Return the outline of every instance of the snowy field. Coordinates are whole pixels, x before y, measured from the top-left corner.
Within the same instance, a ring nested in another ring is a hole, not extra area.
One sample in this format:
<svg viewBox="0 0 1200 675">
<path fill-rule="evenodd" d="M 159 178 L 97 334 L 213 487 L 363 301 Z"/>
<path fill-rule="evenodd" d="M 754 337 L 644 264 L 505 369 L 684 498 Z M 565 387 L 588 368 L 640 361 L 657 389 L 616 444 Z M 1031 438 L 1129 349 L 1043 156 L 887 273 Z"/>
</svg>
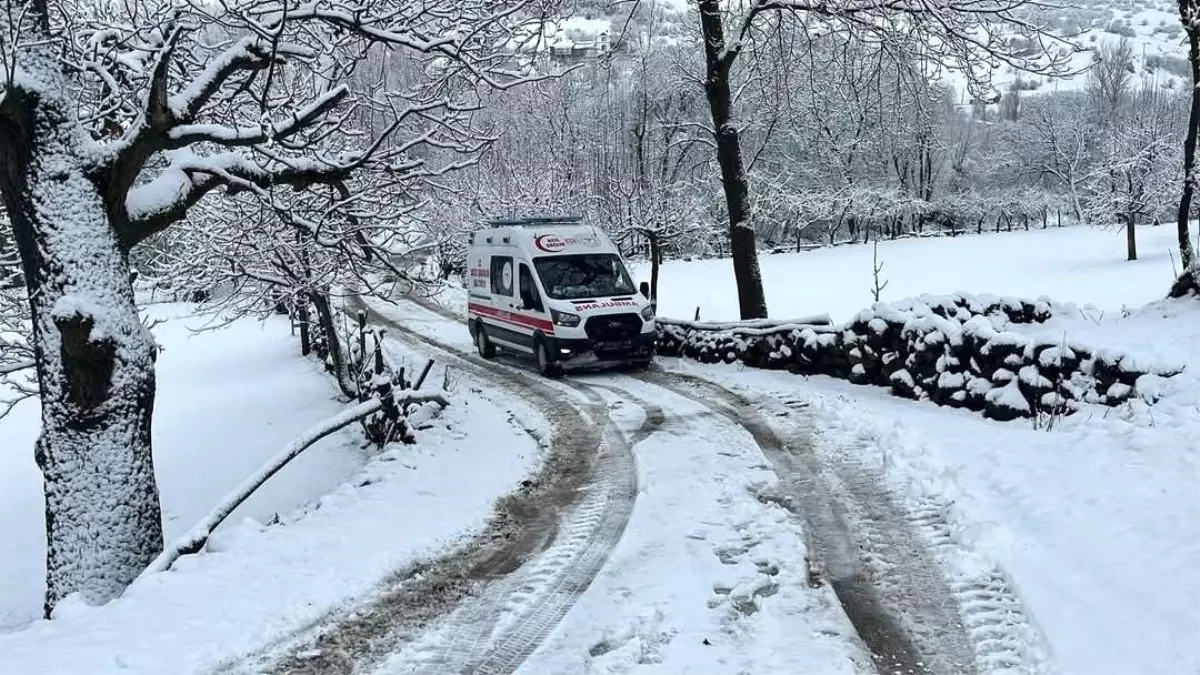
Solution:
<svg viewBox="0 0 1200 675">
<path fill-rule="evenodd" d="M 884 243 L 878 247 L 888 285 L 882 299 L 960 290 L 1076 302 L 1078 314 L 1012 329 L 1131 352 L 1144 359 L 1187 366 L 1184 373 L 1166 382 L 1152 407 L 1138 400 L 1116 409 L 1094 407 L 1062 420 L 1050 431 L 1033 430 L 1030 420 L 1001 423 L 982 419 L 975 413 L 897 399 L 883 390 L 830 379 L 663 359 L 665 367 L 703 375 L 751 394 L 770 398 L 799 397 L 810 404 L 829 452 L 844 453 L 883 468 L 894 488 L 916 501 L 933 498 L 948 501 L 958 541 L 1007 569 L 1050 646 L 1053 661 L 1063 673 L 1199 673 L 1200 593 L 1200 410 L 1200 304 L 1194 300 L 1162 301 L 1172 277 L 1168 254 L 1175 232 L 1166 227 L 1140 231 L 1142 260 L 1125 263 L 1117 233 L 1085 228 Z M 825 312 L 841 322 L 871 303 L 871 248 L 849 246 L 761 258 L 770 313 L 779 318 Z M 660 313 L 690 318 L 699 304 L 706 319 L 736 318 L 736 295 L 718 287 L 733 276 L 728 260 L 669 263 L 662 268 Z"/>
<path fill-rule="evenodd" d="M 1013 327 L 1186 366 L 1183 374 L 1159 384 L 1153 406 L 1139 400 L 1118 408 L 1088 408 L 1040 431 L 1027 420 L 1003 423 L 831 379 L 662 359 L 660 367 L 708 378 L 762 403 L 764 415 L 785 401 L 812 414 L 820 455 L 875 466 L 906 504 L 945 503 L 953 554 L 927 541 L 952 581 L 965 582 L 998 564 L 1019 595 L 1054 671 L 1065 673 L 1199 673 L 1200 568 L 1200 302 L 1160 300 L 1171 281 L 1169 227 L 1141 231 L 1142 261 L 1125 263 L 1119 234 L 1085 228 L 881 243 L 887 299 L 959 290 L 1075 302 L 1077 310 L 1040 325 Z M 0 424 L 0 673 L 207 672 L 271 644 L 285 644 L 312 622 L 373 594 L 389 572 L 451 546 L 481 526 L 496 500 L 536 468 L 543 451 L 524 429 L 544 425 L 529 405 L 461 373 L 450 407 L 412 445 L 380 452 L 360 450 L 351 431 L 332 436 L 274 479 L 219 530 L 207 551 L 136 584 L 120 599 L 97 609 L 65 603 L 52 622 L 40 621 L 42 540 L 38 474 L 30 452 L 37 429 L 37 404 L 25 403 Z M 553 382 L 567 401 L 591 386 L 637 464 L 637 498 L 627 527 L 593 582 L 517 672 L 644 673 L 798 673 L 863 671 L 867 663 L 830 591 L 808 587 L 804 562 L 808 534 L 783 509 L 761 498 L 775 483 L 766 461 L 746 431 L 693 401 L 623 375 L 598 375 Z M 177 304 L 148 309 L 162 345 L 155 432 L 157 465 L 168 539 L 184 531 L 230 488 L 288 440 L 342 408 L 332 381 L 299 355 L 285 320 L 240 321 L 221 331 L 192 335 L 188 329 L 204 323 Z M 773 317 L 826 313 L 841 322 L 871 304 L 871 248 L 850 246 L 761 258 Z M 662 314 L 721 320 L 737 316 L 729 260 L 668 263 L 662 271 Z M 474 350 L 463 323 L 405 303 L 379 309 L 404 325 L 467 355 Z M 573 540 L 568 536 L 513 579 L 532 603 Z M 423 649 L 440 649 L 442 633 L 434 629 L 426 640 L 396 654 L 381 672 L 407 672 Z M 393 354 L 415 368 L 424 358 L 397 344 Z M 461 312 L 461 294 L 449 291 L 440 301 Z M 656 406 L 662 419 L 645 427 Z"/>
<path fill-rule="evenodd" d="M 155 305 L 147 311 L 148 318 L 167 321 L 153 330 L 163 348 L 157 364 L 158 388 L 153 429 L 157 477 L 162 497 L 164 528 L 168 541 L 182 534 L 264 459 L 315 421 L 335 413 L 340 406 L 333 398 L 337 388 L 310 364 L 299 359 L 285 319 L 272 317 L 265 325 L 242 320 L 219 332 L 192 333 L 191 329 L 203 327 L 209 318 L 188 316 L 188 305 Z M 0 422 L 0 536 L 6 544 L 0 562 L 0 627 L 19 625 L 41 615 L 45 548 L 39 474 L 32 450 L 40 425 L 37 401 L 26 401 Z M 357 472 L 365 458 L 348 436 L 336 436 L 323 441 L 282 472 L 236 511 L 228 523 L 250 517 L 262 523 L 330 490 Z"/>
<path fill-rule="evenodd" d="M 121 598 L 100 608 L 61 605 L 54 621 L 33 620 L 41 614 L 44 552 L 39 477 L 31 452 L 38 425 L 36 404 L 26 403 L 0 423 L 0 593 L 0 673 L 194 672 L 211 670 L 222 662 L 283 638 L 332 610 L 370 592 L 384 576 L 416 558 L 432 554 L 468 535 L 489 516 L 494 498 L 507 491 L 537 464 L 540 448 L 512 418 L 513 402 L 500 406 L 464 391 L 429 430 L 417 432 L 419 445 L 394 447 L 383 454 L 361 450 L 353 427 L 325 439 L 276 475 L 220 528 L 203 554 L 182 558 L 171 571 L 138 582 Z M 313 361 L 302 359 L 285 319 L 243 320 L 217 332 L 190 334 L 204 319 L 186 316 L 182 305 L 151 307 L 149 316 L 171 319 L 153 330 L 164 349 L 158 362 L 159 396 L 155 419 L 156 464 L 168 541 L 180 535 L 279 447 L 346 405 L 336 400 L 336 386 Z M 464 476 L 473 484 L 470 493 L 459 489 Z M 479 432 L 466 436 L 459 429 L 469 427 Z"/>
<path fill-rule="evenodd" d="M 1062 302 L 1091 303 L 1112 313 L 1123 306 L 1136 307 L 1164 296 L 1174 278 L 1171 255 L 1177 270 L 1179 262 L 1175 229 L 1167 225 L 1139 229 L 1139 261 L 1125 262 L 1124 233 L 1113 229 L 1070 228 L 925 239 L 907 239 L 880 242 L 878 249 L 882 281 L 888 282 L 880 300 L 897 300 L 919 295 L 964 291 L 1035 298 L 1045 295 Z M 856 244 L 797 253 L 759 254 L 770 316 L 782 319 L 828 313 L 836 321 L 844 321 L 872 303 L 872 246 Z M 731 264 L 727 259 L 666 263 L 660 272 L 659 311 L 664 316 L 691 319 L 699 306 L 702 320 L 731 320 L 739 317 Z M 649 264 L 639 264 L 634 271 L 639 280 L 649 280 Z M 716 291 L 728 287 L 730 292 Z"/>
</svg>

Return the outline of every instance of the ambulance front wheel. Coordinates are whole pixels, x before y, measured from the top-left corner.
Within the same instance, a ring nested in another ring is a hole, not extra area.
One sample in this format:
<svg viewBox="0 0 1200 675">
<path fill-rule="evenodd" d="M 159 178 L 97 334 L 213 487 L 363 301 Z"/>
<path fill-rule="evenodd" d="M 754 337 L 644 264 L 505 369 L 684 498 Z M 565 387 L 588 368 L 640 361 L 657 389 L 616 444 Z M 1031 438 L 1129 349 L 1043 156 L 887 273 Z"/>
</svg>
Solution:
<svg viewBox="0 0 1200 675">
<path fill-rule="evenodd" d="M 490 359 L 494 357 L 497 349 L 487 336 L 483 325 L 481 321 L 476 322 L 475 338 L 475 342 L 479 355 L 485 359 Z"/>
<path fill-rule="evenodd" d="M 549 378 L 556 378 L 562 375 L 562 370 L 561 365 L 556 362 L 551 358 L 549 350 L 545 340 L 539 336 L 536 341 L 535 348 L 535 359 L 538 372 L 542 375 Z"/>
</svg>

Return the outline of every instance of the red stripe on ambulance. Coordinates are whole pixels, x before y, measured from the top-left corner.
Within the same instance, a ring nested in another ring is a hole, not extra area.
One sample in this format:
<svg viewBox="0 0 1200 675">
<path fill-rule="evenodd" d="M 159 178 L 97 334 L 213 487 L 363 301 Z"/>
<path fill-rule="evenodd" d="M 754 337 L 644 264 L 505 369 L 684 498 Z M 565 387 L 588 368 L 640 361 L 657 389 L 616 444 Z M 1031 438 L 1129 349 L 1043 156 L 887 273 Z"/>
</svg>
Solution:
<svg viewBox="0 0 1200 675">
<path fill-rule="evenodd" d="M 554 335 L 554 324 L 548 320 L 529 316 L 495 308 L 474 302 L 468 302 L 468 311 L 489 317 L 499 321 L 516 325 L 526 328 L 539 329 L 549 335 Z"/>
</svg>

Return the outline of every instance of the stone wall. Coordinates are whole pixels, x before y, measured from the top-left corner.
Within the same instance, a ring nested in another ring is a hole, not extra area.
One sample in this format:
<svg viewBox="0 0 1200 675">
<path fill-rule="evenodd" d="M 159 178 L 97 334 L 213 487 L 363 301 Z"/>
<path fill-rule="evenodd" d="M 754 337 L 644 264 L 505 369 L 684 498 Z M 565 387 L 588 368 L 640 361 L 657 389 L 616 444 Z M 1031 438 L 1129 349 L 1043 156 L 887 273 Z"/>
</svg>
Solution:
<svg viewBox="0 0 1200 675">
<path fill-rule="evenodd" d="M 956 294 L 947 296 L 929 296 L 893 303 L 876 303 L 843 326 L 833 325 L 826 316 L 782 322 L 704 323 L 658 318 L 659 354 L 685 357 L 708 363 L 740 363 L 752 367 L 831 376 L 858 383 L 886 386 L 897 396 L 979 411 L 991 419 L 1006 420 L 1048 414 L 1070 414 L 1087 402 L 1115 406 L 1137 395 L 1139 380 L 1144 377 L 1170 377 L 1180 371 L 1141 363 L 1135 357 L 1111 350 L 1093 349 L 1065 340 L 1026 335 L 1008 330 L 1014 324 L 1041 324 L 1063 309 L 1047 301 Z"/>
</svg>

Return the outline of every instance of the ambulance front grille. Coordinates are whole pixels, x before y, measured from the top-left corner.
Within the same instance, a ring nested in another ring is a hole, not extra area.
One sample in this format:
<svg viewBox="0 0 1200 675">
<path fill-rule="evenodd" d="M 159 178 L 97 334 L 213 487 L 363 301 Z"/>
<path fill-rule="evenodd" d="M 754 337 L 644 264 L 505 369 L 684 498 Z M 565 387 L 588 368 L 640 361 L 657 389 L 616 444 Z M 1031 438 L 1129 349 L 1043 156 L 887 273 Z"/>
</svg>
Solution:
<svg viewBox="0 0 1200 675">
<path fill-rule="evenodd" d="M 598 342 L 609 342 L 627 340 L 634 338 L 641 332 L 643 322 L 638 314 L 627 313 L 629 314 L 614 314 L 590 317 L 584 324 L 584 330 L 589 339 Z"/>
</svg>

